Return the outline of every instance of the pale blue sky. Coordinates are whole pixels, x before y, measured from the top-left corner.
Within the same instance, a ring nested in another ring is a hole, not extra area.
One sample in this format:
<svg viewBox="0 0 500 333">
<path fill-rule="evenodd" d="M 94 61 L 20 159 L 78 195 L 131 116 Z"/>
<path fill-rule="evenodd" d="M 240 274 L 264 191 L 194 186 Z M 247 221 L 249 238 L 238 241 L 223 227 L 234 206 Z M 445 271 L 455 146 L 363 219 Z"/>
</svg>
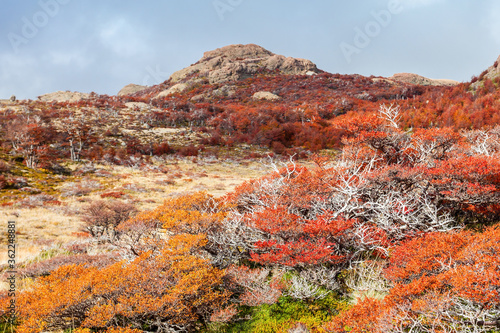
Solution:
<svg viewBox="0 0 500 333">
<path fill-rule="evenodd" d="M 333 73 L 389 76 L 397 72 L 413 72 L 432 78 L 445 78 L 466 81 L 492 64 L 500 54 L 500 1 L 496 0 L 271 0 L 53 0 L 0 0 L 0 98 L 7 98 L 14 94 L 19 98 L 34 98 L 45 93 L 61 90 L 115 94 L 126 84 L 131 83 L 152 85 L 164 81 L 170 74 L 195 62 L 207 51 L 230 44 L 256 43 L 275 53 L 313 60 L 319 68 Z"/>
</svg>

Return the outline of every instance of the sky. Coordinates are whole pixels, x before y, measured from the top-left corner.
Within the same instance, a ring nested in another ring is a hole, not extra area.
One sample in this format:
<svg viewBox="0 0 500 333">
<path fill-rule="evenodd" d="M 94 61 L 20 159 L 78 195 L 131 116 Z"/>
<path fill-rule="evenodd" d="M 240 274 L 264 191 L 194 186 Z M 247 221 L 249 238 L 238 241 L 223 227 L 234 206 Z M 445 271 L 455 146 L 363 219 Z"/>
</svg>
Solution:
<svg viewBox="0 0 500 333">
<path fill-rule="evenodd" d="M 129 83 L 152 85 L 163 82 L 174 72 L 198 61 L 206 51 L 232 44 L 257 44 L 277 54 L 311 60 L 321 69 L 331 73 L 389 76 L 401 72 L 416 73 L 430 78 L 466 81 L 491 66 L 500 54 L 500 0 L 228 0 L 0 0 L 0 100 L 14 95 L 19 99 L 36 99 L 38 95 L 63 90 L 113 95 Z"/>
</svg>

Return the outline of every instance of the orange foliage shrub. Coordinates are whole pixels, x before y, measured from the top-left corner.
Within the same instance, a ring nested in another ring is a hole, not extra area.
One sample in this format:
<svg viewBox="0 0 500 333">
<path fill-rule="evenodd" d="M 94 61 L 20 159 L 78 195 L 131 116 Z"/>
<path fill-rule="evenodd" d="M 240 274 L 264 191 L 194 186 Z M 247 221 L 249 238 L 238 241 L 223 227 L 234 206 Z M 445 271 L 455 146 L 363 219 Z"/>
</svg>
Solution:
<svg viewBox="0 0 500 333">
<path fill-rule="evenodd" d="M 77 327 L 83 327 L 102 330 L 117 326 L 141 327 L 145 325 L 157 329 L 167 329 L 171 327 L 190 329 L 198 322 L 206 322 L 215 310 L 219 310 L 226 301 L 228 296 L 220 287 L 224 272 L 211 266 L 209 262 L 192 253 L 206 242 L 202 235 L 177 235 L 165 241 L 159 253 L 145 253 L 128 263 L 123 261 L 101 269 L 79 265 L 62 266 L 49 276 L 38 279 L 32 290 L 21 293 L 17 300 L 20 323 L 17 332 L 37 332 L 50 329 Z"/>
</svg>

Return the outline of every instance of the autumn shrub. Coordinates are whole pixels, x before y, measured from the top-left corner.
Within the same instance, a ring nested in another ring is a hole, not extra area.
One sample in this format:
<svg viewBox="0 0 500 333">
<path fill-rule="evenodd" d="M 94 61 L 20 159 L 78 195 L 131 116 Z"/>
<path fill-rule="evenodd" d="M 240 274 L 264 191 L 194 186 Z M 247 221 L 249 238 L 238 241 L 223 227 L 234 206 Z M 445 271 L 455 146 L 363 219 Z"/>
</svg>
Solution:
<svg viewBox="0 0 500 333">
<path fill-rule="evenodd" d="M 106 192 L 101 194 L 100 197 L 104 199 L 105 198 L 113 198 L 117 199 L 122 198 L 125 194 L 124 192 L 120 191 L 113 191 L 109 192 Z"/>
<path fill-rule="evenodd" d="M 4 175 L 0 175 L 0 190 L 1 190 L 8 187 L 9 185 L 5 176 Z"/>
<path fill-rule="evenodd" d="M 465 231 L 445 233 L 432 233 L 409 240 L 396 247 L 390 259 L 390 263 L 385 275 L 394 285 L 384 299 L 376 300 L 367 298 L 341 314 L 324 327 L 331 332 L 369 332 L 407 331 L 411 330 L 435 332 L 446 331 L 473 332 L 491 332 L 498 327 L 499 307 L 500 300 L 499 291 L 500 281 L 498 252 L 500 244 L 500 227 L 488 227 L 482 234 Z"/>
<path fill-rule="evenodd" d="M 92 256 L 86 254 L 70 255 L 71 254 L 59 255 L 49 259 L 36 262 L 27 265 L 21 269 L 18 270 L 19 278 L 35 278 L 49 275 L 60 267 L 67 265 L 82 265 L 85 267 L 91 267 L 104 268 L 118 261 L 118 255 L 111 253 L 104 254 Z"/>
<path fill-rule="evenodd" d="M 350 121 L 342 124 L 346 132 L 351 131 L 351 138 L 346 138 L 343 152 L 333 161 L 318 158 L 316 167 L 308 168 L 293 163 L 280 168 L 277 164 L 272 174 L 243 184 L 225 198 L 234 208 L 222 222 L 219 233 L 208 234 L 209 241 L 219 245 L 219 251 L 235 262 L 253 262 L 265 268 L 275 267 L 300 273 L 312 268 L 317 269 L 328 268 L 337 273 L 331 276 L 332 286 L 321 286 L 298 275 L 293 282 L 303 287 L 300 292 L 287 291 L 299 298 L 325 287 L 326 291 L 340 290 L 346 293 L 366 294 L 366 287 L 381 298 L 387 293 L 390 283 L 385 282 L 378 269 L 370 268 L 370 262 L 388 260 L 397 246 L 408 239 L 431 232 L 449 232 L 472 226 L 479 229 L 499 221 L 500 165 L 496 157 L 472 152 L 458 133 L 448 129 L 417 130 L 413 132 L 404 131 L 399 128 L 399 111 L 391 105 L 362 121 Z"/>
<path fill-rule="evenodd" d="M 159 156 L 168 154 L 172 154 L 174 151 L 167 142 L 161 142 L 163 143 L 153 145 L 153 153 L 155 156 Z"/>
<path fill-rule="evenodd" d="M 90 204 L 85 211 L 86 228 L 93 236 L 110 243 L 124 260 L 116 262 L 89 257 L 86 247 L 71 250 L 81 255 L 62 254 L 25 268 L 36 283 L 18 295 L 20 333 L 79 327 L 81 332 L 134 330 L 163 331 L 288 332 L 295 329 L 338 332 L 494 332 L 500 316 L 499 247 L 500 194 L 498 128 L 456 132 L 459 127 L 470 127 L 474 118 L 465 114 L 462 106 L 448 106 L 442 114 L 432 114 L 439 106 L 430 98 L 427 118 L 415 111 L 414 123 L 450 122 L 450 128 L 408 128 L 409 120 L 403 110 L 423 102 L 418 98 L 399 101 L 391 105 L 380 104 L 376 113 L 368 100 L 357 101 L 353 99 L 325 107 L 309 107 L 302 102 L 293 108 L 230 105 L 214 113 L 215 118 L 207 122 L 230 140 L 249 140 L 253 143 L 284 150 L 298 144 L 311 150 L 335 146 L 343 134 L 342 151 L 332 159 L 316 157 L 312 167 L 299 166 L 292 159 L 288 165 L 272 164 L 273 172 L 261 178 L 244 183 L 221 199 L 202 192 L 170 198 L 154 210 L 137 213 L 131 205 L 115 201 L 98 201 Z M 144 164 L 139 142 L 130 139 L 126 150 L 109 149 L 109 162 Z M 486 83 L 474 99 L 464 100 L 464 105 L 484 104 L 494 108 L 495 99 L 487 96 L 494 87 Z M 175 123 L 204 122 L 201 118 L 191 119 L 188 110 L 194 106 L 186 102 L 167 120 Z M 463 87 L 438 90 L 445 107 Z M 352 78 L 352 83 L 361 95 L 365 86 L 375 84 L 361 78 Z M 370 99 L 395 94 L 403 97 L 403 92 L 388 88 L 383 94 L 368 92 Z M 344 113 L 348 108 L 359 111 L 325 122 L 330 112 Z M 97 189 L 90 179 L 69 187 Z M 282 92 L 306 90 L 289 81 Z M 168 179 L 195 176 L 177 170 Z M 147 189 L 128 183 L 123 190 L 142 191 Z M 330 90 L 341 89 L 336 81 L 327 81 Z M 331 79 L 321 75 L 319 81 Z"/>
<path fill-rule="evenodd" d="M 152 330 L 167 330 L 171 329 L 193 331 L 197 324 L 206 323 L 213 312 L 221 308 L 227 301 L 229 295 L 220 289 L 224 272 L 212 267 L 208 261 L 192 253 L 205 242 L 203 236 L 196 235 L 179 235 L 166 240 L 160 252 L 155 254 L 147 252 L 127 263 L 123 261 L 103 268 L 87 267 L 80 265 L 62 266 L 48 276 L 37 279 L 36 288 L 21 293 L 17 299 L 19 311 L 18 317 L 20 322 L 17 332 L 34 332 L 75 327 L 88 328 L 92 330 L 103 330 L 118 326 L 137 328 Z"/>
<path fill-rule="evenodd" d="M 193 145 L 188 145 L 190 146 L 186 146 L 179 149 L 177 153 L 178 155 L 187 157 L 190 156 L 198 156 L 199 150 L 199 148 L 198 148 Z"/>
</svg>

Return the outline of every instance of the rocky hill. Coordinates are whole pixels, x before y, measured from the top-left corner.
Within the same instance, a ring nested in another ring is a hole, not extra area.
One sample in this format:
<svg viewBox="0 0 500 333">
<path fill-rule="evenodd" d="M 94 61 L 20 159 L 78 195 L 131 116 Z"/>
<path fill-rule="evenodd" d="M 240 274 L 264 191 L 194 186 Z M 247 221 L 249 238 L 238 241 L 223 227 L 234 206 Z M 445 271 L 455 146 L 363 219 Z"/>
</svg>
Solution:
<svg viewBox="0 0 500 333">
<path fill-rule="evenodd" d="M 257 45 L 253 44 L 243 45 L 239 44 L 226 46 L 212 51 L 205 52 L 202 58 L 196 63 L 188 67 L 173 73 L 169 79 L 173 82 L 181 82 L 187 79 L 193 80 L 207 77 L 210 84 L 243 79 L 264 71 L 273 72 L 281 74 L 314 74 L 319 72 L 315 64 L 309 60 L 293 58 L 275 54 Z"/>
<path fill-rule="evenodd" d="M 410 73 L 397 73 L 392 76 L 388 79 L 395 81 L 413 84 L 417 85 L 430 86 L 454 86 L 460 83 L 457 81 L 446 79 L 430 79 L 416 74 Z"/>
<path fill-rule="evenodd" d="M 40 101 L 49 102 L 55 101 L 56 102 L 76 102 L 84 99 L 88 99 L 90 96 L 90 94 L 78 92 L 62 91 L 56 91 L 58 92 L 48 93 L 37 97 Z"/>
<path fill-rule="evenodd" d="M 255 44 L 236 44 L 205 52 L 200 60 L 194 64 L 178 71 L 174 72 L 164 84 L 144 90 L 142 86 L 129 85 L 120 90 L 119 96 L 132 95 L 137 92 L 141 93 L 155 91 L 154 97 L 159 98 L 182 92 L 196 85 L 203 84 L 215 85 L 243 80 L 260 74 L 275 75 L 314 75 L 322 72 L 314 63 L 309 60 L 283 56 L 275 54 Z M 231 91 L 219 91 L 223 95 L 231 94 Z"/>
</svg>

